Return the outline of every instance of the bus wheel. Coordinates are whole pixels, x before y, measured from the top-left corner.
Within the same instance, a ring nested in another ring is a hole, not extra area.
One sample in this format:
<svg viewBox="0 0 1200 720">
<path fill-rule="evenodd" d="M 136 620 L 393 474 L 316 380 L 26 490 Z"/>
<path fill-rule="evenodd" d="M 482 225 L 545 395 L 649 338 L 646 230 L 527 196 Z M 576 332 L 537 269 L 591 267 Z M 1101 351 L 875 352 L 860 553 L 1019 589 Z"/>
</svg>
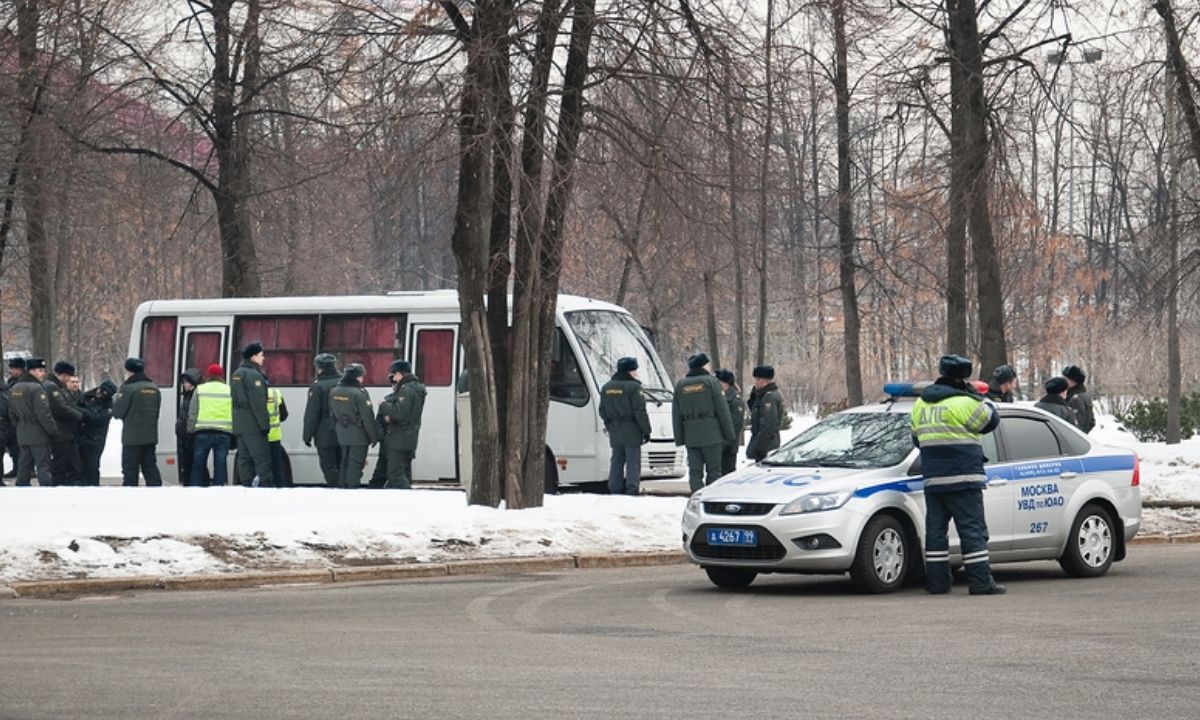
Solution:
<svg viewBox="0 0 1200 720">
<path fill-rule="evenodd" d="M 547 447 L 545 457 L 544 484 L 544 494 L 550 495 L 557 494 L 559 489 L 557 465 L 554 457 Z"/>
</svg>

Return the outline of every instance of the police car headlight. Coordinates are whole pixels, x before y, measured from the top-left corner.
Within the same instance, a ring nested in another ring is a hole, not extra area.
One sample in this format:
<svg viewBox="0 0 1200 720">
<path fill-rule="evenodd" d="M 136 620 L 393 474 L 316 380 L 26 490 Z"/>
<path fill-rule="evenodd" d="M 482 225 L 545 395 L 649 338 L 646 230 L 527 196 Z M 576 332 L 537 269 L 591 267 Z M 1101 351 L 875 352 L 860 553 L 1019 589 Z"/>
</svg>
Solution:
<svg viewBox="0 0 1200 720">
<path fill-rule="evenodd" d="M 694 494 L 689 499 L 686 508 L 686 513 L 697 514 L 701 513 L 702 501 L 699 494 Z"/>
<path fill-rule="evenodd" d="M 780 515 L 790 515 L 830 510 L 839 508 L 846 504 L 853 494 L 851 490 L 831 493 L 815 493 L 804 495 L 789 503 L 780 511 Z"/>
</svg>

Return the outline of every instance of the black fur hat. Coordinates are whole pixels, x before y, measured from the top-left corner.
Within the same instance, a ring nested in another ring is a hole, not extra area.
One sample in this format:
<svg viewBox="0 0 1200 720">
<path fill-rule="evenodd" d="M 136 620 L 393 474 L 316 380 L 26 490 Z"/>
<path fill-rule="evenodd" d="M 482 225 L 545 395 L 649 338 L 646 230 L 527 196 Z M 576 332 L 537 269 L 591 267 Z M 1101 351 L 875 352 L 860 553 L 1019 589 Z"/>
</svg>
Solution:
<svg viewBox="0 0 1200 720">
<path fill-rule="evenodd" d="M 760 378 L 768 380 L 773 380 L 775 376 L 775 371 L 773 367 L 769 365 L 761 365 L 755 367 L 752 373 L 752 377 L 756 378 Z"/>
<path fill-rule="evenodd" d="M 1062 370 L 1062 376 L 1073 381 L 1077 384 L 1083 384 L 1086 380 L 1086 374 L 1078 365 L 1070 365 Z"/>
<path fill-rule="evenodd" d="M 687 363 L 689 369 L 697 369 L 702 368 L 710 363 L 710 358 L 705 352 L 698 352 L 688 358 Z"/>
</svg>

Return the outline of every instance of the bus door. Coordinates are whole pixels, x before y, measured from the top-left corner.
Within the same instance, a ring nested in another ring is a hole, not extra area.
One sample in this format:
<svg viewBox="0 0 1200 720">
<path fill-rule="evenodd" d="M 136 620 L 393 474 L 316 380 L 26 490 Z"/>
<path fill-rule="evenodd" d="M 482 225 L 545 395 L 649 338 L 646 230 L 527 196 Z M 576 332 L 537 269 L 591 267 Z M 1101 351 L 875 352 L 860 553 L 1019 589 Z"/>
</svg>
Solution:
<svg viewBox="0 0 1200 720">
<path fill-rule="evenodd" d="M 201 327 L 184 325 L 182 329 L 182 351 L 179 356 L 179 365 L 176 371 L 177 376 L 190 368 L 198 368 L 202 375 L 210 364 L 223 364 L 223 360 L 229 356 L 227 349 L 227 328 L 222 326 L 205 326 Z"/>
<path fill-rule="evenodd" d="M 454 325 L 413 323 L 412 359 L 414 372 L 428 390 L 422 417 L 422 422 L 413 470 L 414 479 L 425 481 L 456 478 L 457 453 L 455 412 L 456 402 L 455 382 L 459 365 L 458 327 Z"/>
</svg>

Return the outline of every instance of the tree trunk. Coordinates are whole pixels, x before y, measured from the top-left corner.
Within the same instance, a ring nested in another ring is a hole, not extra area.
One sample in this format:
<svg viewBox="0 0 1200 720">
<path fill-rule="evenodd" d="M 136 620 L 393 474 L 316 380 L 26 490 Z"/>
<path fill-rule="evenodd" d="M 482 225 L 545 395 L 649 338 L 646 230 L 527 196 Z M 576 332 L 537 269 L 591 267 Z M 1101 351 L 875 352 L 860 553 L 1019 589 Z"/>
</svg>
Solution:
<svg viewBox="0 0 1200 720">
<path fill-rule="evenodd" d="M 716 304 L 713 290 L 714 274 L 712 270 L 705 270 L 703 274 L 703 282 L 704 286 L 708 353 L 714 368 L 722 368 L 720 357 L 717 329 L 716 310 Z"/>
<path fill-rule="evenodd" d="M 491 74 L 489 99 L 494 108 L 495 118 L 492 126 L 493 180 L 488 272 L 488 320 L 494 371 L 496 380 L 497 414 L 501 421 L 498 428 L 500 446 L 504 447 L 507 440 L 507 405 L 511 371 L 509 341 L 509 317 L 508 284 L 512 269 L 509 253 L 510 248 L 513 187 L 512 167 L 514 151 L 513 135 L 516 111 L 512 101 L 510 85 L 510 60 L 506 38 L 509 21 L 509 5 L 502 3 L 497 7 L 493 21 L 496 27 L 496 47 L 489 47 L 487 55 Z"/>
<path fill-rule="evenodd" d="M 843 310 L 845 375 L 848 405 L 852 407 L 862 405 L 863 397 L 860 358 L 860 320 L 855 277 L 855 253 L 856 239 L 852 215 L 852 200 L 849 119 L 850 98 L 848 82 L 847 49 L 845 30 L 845 0 L 833 0 L 836 62 L 835 77 L 838 168 L 839 187 L 838 196 L 839 272 Z"/>
<path fill-rule="evenodd" d="M 946 283 L 947 331 L 945 352 L 967 356 L 967 298 L 966 294 L 967 272 L 967 205 L 966 164 L 964 160 L 964 102 L 965 72 L 960 62 L 950 62 L 951 95 L 950 156 L 950 176 L 946 238 Z M 952 57 L 956 57 L 959 40 L 953 32 L 948 32 L 947 41 Z"/>
<path fill-rule="evenodd" d="M 733 79 L 731 62 L 727 52 L 722 59 L 723 76 L 722 105 L 724 118 L 725 142 L 727 151 L 730 240 L 734 265 L 734 311 L 733 326 L 735 351 L 734 366 L 735 375 L 740 379 L 744 377 L 746 358 L 745 329 L 744 273 L 739 221 L 740 213 L 739 203 L 738 136 L 738 115 L 735 111 L 732 95 L 733 91 Z"/>
<path fill-rule="evenodd" d="M 1166 102 L 1166 121 L 1168 164 L 1168 178 L 1164 208 L 1167 214 L 1164 222 L 1160 222 L 1160 228 L 1165 231 L 1168 250 L 1167 293 L 1167 358 L 1168 364 L 1166 444 L 1180 444 L 1182 437 L 1182 375 L 1178 313 L 1179 255 L 1179 234 L 1177 197 L 1179 184 L 1180 164 L 1177 142 L 1178 125 L 1176 111 L 1178 90 L 1172 82 L 1168 87 Z"/>
<path fill-rule="evenodd" d="M 988 139 L 986 125 L 986 97 L 984 92 L 982 53 L 974 0 L 947 0 L 951 46 L 952 64 L 960 67 L 957 86 L 952 83 L 952 93 L 957 89 L 958 111 L 963 121 L 961 157 L 951 157 L 954 164 L 963 163 L 968 206 L 967 219 L 970 231 L 977 286 L 977 314 L 980 337 L 979 353 L 981 368 L 987 370 L 1006 363 L 1007 354 L 1004 323 L 1004 301 L 999 269 L 999 260 L 992 230 L 989 210 Z"/>
<path fill-rule="evenodd" d="M 766 338 L 768 322 L 768 251 L 769 247 L 768 198 L 768 184 L 770 165 L 773 122 L 773 89 L 772 56 L 774 12 L 775 0 L 767 0 L 767 8 L 764 57 L 765 71 L 764 75 L 765 91 L 764 125 L 759 184 L 759 256 L 757 262 L 757 270 L 759 274 L 758 321 L 756 344 L 756 362 L 763 365 L 766 361 Z"/>
<path fill-rule="evenodd" d="M 34 354 L 49 359 L 53 357 L 53 325 L 54 313 L 49 241 L 46 230 L 48 153 L 48 129 L 41 102 L 42 90 L 38 64 L 38 39 L 41 18 L 38 0 L 17 0 L 18 94 L 28 120 L 28 130 L 23 147 L 18 150 L 24 168 L 21 195 L 26 228 L 25 234 L 28 251 L 28 274 L 30 286 L 30 313 L 31 349 Z"/>
<path fill-rule="evenodd" d="M 1156 0 L 1153 6 L 1163 20 L 1167 43 L 1168 63 L 1175 86 L 1175 96 L 1182 112 L 1188 132 L 1189 141 L 1193 156 L 1200 167 L 1200 121 L 1192 88 L 1192 80 L 1186 59 L 1183 53 L 1172 6 L 1170 0 Z"/>
</svg>

